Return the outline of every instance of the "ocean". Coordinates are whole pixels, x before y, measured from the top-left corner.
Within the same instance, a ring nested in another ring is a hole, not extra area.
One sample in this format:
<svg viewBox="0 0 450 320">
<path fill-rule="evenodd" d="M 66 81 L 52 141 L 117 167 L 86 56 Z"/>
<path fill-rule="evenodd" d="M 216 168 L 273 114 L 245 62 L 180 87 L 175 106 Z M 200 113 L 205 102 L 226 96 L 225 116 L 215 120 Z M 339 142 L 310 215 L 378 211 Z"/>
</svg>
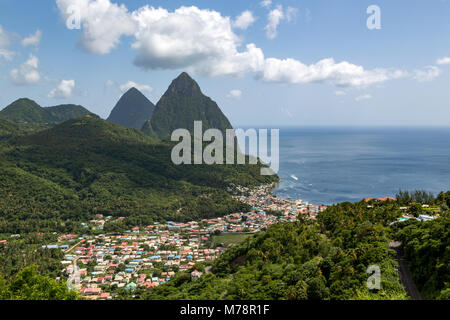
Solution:
<svg viewBox="0 0 450 320">
<path fill-rule="evenodd" d="M 273 192 L 280 197 L 303 200 L 315 204 L 332 204 L 346 201 L 355 202 L 367 197 L 395 196 L 399 189 L 406 190 L 424 190 L 435 193 L 450 190 L 450 128 L 343 128 L 310 127 L 306 128 L 280 128 L 280 166 L 279 175 L 282 180 L 278 188 Z"/>
</svg>

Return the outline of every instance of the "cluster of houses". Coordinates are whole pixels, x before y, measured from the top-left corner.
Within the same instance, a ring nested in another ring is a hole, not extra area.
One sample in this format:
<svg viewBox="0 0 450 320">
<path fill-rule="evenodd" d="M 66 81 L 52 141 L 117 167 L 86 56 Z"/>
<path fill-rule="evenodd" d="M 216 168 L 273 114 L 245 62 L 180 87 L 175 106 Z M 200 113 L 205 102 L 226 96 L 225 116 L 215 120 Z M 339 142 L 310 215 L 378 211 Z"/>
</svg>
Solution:
<svg viewBox="0 0 450 320">
<path fill-rule="evenodd" d="M 84 236 L 80 237 L 72 234 L 59 236 L 58 244 L 43 246 L 49 249 L 61 249 L 65 251 L 65 257 L 61 262 L 64 267 L 64 271 L 80 291 L 82 295 L 90 299 L 113 299 L 116 289 L 134 290 L 139 287 L 151 288 L 171 280 L 177 272 L 187 272 L 193 269 L 197 263 L 212 261 L 227 249 L 213 244 L 211 237 L 218 232 L 223 233 L 252 233 L 260 231 L 279 221 L 295 221 L 295 216 L 279 217 L 267 214 L 260 209 L 255 212 L 238 213 L 219 218 L 207 219 L 183 223 L 168 222 L 164 224 L 155 223 L 144 228 L 134 227 L 123 235 L 108 235 Z M 195 269 L 191 274 L 193 280 L 196 280 L 203 274 Z"/>
<path fill-rule="evenodd" d="M 212 236 L 220 234 L 256 233 L 278 222 L 291 222 L 296 221 L 298 214 L 304 214 L 314 218 L 317 213 L 326 210 L 325 206 L 310 205 L 306 202 L 281 199 L 272 195 L 270 191 L 274 185 L 265 185 L 253 190 L 244 190 L 237 198 L 253 207 L 251 212 L 231 214 L 223 217 L 180 223 L 169 221 L 165 223 L 157 223 L 143 227 L 135 227 L 120 235 L 107 234 L 84 236 L 70 234 L 59 236 L 57 244 L 44 246 L 49 249 L 62 249 L 66 255 L 61 262 L 64 267 L 63 271 L 69 276 L 69 285 L 79 290 L 86 298 L 106 300 L 114 298 L 119 289 L 132 290 L 139 288 L 153 288 L 171 280 L 179 272 L 190 272 L 192 281 L 198 280 L 203 273 L 194 269 L 197 263 L 212 261 L 227 249 L 213 242 Z M 98 214 L 94 219 L 81 224 L 84 229 L 102 230 L 105 223 L 112 219 Z M 120 217 L 115 219 L 122 220 L 126 218 Z"/>
<path fill-rule="evenodd" d="M 192 271 L 197 263 L 212 261 L 225 251 L 224 247 L 215 245 L 211 238 L 218 232 L 227 234 L 238 233 L 255 233 L 280 221 L 295 221 L 296 217 L 292 215 L 278 217 L 268 214 L 261 210 L 247 213 L 236 213 L 220 218 L 206 219 L 184 223 L 167 222 L 167 224 L 156 224 L 141 228 L 137 227 L 133 228 L 123 235 L 104 235 L 88 236 L 64 235 L 60 237 L 58 244 L 44 246 L 50 249 L 61 249 L 65 251 L 65 257 L 61 262 L 67 275 L 82 295 L 90 299 L 113 299 L 116 289 L 134 290 L 139 287 L 151 288 L 169 281 L 179 272 L 190 272 L 193 282 L 203 274 L 196 270 Z"/>
<path fill-rule="evenodd" d="M 244 187 L 238 187 L 240 195 L 235 197 L 239 200 L 252 206 L 252 210 L 256 210 L 278 212 L 283 216 L 288 217 L 292 216 L 296 217 L 300 214 L 310 217 L 314 219 L 320 211 L 321 213 L 328 208 L 324 205 L 316 205 L 300 200 L 295 200 L 297 201 L 276 197 L 270 192 L 274 188 L 274 184 L 266 184 L 252 190 L 250 190 Z"/>
<path fill-rule="evenodd" d="M 81 291 L 81 295 L 85 296 L 91 299 L 113 299 L 113 292 L 117 289 L 134 290 L 138 287 L 152 288 L 168 281 L 178 272 L 185 272 L 192 269 L 196 263 L 213 260 L 226 249 L 221 247 L 215 248 L 207 248 L 206 243 L 210 239 L 210 235 L 197 233 L 182 233 L 177 230 L 169 229 L 170 224 L 162 225 L 148 226 L 137 233 L 131 232 L 124 235 L 108 235 L 86 236 L 70 240 L 70 242 L 79 241 L 67 251 L 63 261 L 64 271 Z M 55 245 L 60 248 L 69 246 L 67 244 Z M 198 277 L 197 273 L 192 277 Z"/>
</svg>

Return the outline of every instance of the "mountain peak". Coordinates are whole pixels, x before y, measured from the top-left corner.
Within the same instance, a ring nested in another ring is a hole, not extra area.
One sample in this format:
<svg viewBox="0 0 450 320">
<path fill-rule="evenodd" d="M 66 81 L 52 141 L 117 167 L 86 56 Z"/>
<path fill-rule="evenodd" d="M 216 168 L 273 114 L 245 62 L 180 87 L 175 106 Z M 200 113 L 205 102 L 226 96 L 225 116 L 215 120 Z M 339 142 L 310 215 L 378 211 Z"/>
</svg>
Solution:
<svg viewBox="0 0 450 320">
<path fill-rule="evenodd" d="M 138 88 L 132 87 L 131 88 L 127 90 L 124 94 L 124 95 L 133 94 L 140 94 L 144 95 L 137 89 Z"/>
<path fill-rule="evenodd" d="M 191 78 L 187 73 L 183 72 L 172 82 L 168 89 L 157 104 L 150 123 L 152 129 L 161 139 L 171 135 L 173 130 L 181 128 L 186 129 L 192 133 L 195 121 L 202 121 L 204 130 L 212 128 L 218 129 L 224 132 L 228 129 L 233 129 L 229 121 L 214 101 L 202 93 L 200 88 L 196 81 Z"/>
<path fill-rule="evenodd" d="M 40 106 L 34 101 L 30 99 L 26 98 L 22 98 L 15 101 L 0 111 L 0 117 L 13 122 L 18 123 L 33 123 L 35 122 L 40 123 L 44 123 L 51 122 L 51 116 Z"/>
<path fill-rule="evenodd" d="M 37 104 L 34 100 L 27 98 L 20 98 L 16 100 L 10 105 L 15 105 L 22 102 Z"/>
<path fill-rule="evenodd" d="M 177 93 L 182 94 L 186 96 L 192 96 L 196 95 L 201 94 L 201 90 L 199 86 L 195 80 L 189 76 L 189 74 L 185 72 L 183 72 L 175 79 L 174 79 L 169 87 L 168 92 Z"/>
<path fill-rule="evenodd" d="M 40 107 L 35 101 L 28 98 L 19 98 L 6 107 L 5 109 L 8 108 L 22 108 L 26 106 L 27 107 Z"/>
<path fill-rule="evenodd" d="M 141 129 L 146 120 L 152 116 L 155 107 L 153 103 L 149 100 L 136 88 L 132 87 L 126 92 L 123 95 L 115 106 L 107 120 L 110 122 L 121 125 L 137 129 Z"/>
</svg>

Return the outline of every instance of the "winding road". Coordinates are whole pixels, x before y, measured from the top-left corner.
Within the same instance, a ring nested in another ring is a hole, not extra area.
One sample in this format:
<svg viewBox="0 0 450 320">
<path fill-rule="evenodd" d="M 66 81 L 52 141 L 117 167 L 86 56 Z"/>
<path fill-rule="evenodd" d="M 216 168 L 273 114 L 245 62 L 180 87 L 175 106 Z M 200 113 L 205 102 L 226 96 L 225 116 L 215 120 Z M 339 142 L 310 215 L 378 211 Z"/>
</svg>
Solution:
<svg viewBox="0 0 450 320">
<path fill-rule="evenodd" d="M 79 284 L 80 283 L 73 283 L 76 281 L 74 281 L 76 277 L 79 277 L 79 272 L 77 263 L 78 257 L 76 257 L 73 261 L 73 270 L 67 281 L 67 287 L 71 290 L 78 290 Z"/>
<path fill-rule="evenodd" d="M 401 281 L 412 301 L 413 300 L 422 300 L 422 297 L 413 280 L 411 274 L 407 265 L 407 261 L 402 257 L 401 247 L 401 243 L 394 241 L 390 243 L 390 247 L 396 251 L 396 256 L 395 260 L 397 260 L 399 264 L 399 272 Z"/>
</svg>

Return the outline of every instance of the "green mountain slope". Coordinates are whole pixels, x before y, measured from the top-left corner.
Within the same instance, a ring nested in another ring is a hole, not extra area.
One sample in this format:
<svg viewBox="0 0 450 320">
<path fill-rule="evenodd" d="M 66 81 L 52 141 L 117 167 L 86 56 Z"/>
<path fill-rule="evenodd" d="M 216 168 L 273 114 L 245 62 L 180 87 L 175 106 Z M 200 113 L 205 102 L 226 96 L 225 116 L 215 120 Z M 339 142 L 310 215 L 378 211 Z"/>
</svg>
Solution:
<svg viewBox="0 0 450 320">
<path fill-rule="evenodd" d="M 41 131 L 21 139 L 21 143 L 29 145 L 36 145 L 48 147 L 58 151 L 66 149 L 74 148 L 74 152 L 82 148 L 100 148 L 104 149 L 113 144 L 153 144 L 156 142 L 138 130 L 113 124 L 91 115 L 87 115 L 77 119 L 72 119 L 50 129 Z"/>
<path fill-rule="evenodd" d="M 450 216 L 444 216 L 434 220 L 425 222 L 421 222 L 413 220 L 402 224 L 398 224 L 399 230 L 396 235 L 397 240 L 401 242 L 403 255 L 406 260 L 415 283 L 420 291 L 422 298 L 430 300 L 433 299 L 450 300 Z M 449 191 L 446 195 L 450 195 Z"/>
<path fill-rule="evenodd" d="M 15 135 L 21 132 L 20 128 L 15 124 L 9 121 L 2 119 L 0 119 L 0 136 L 6 136 Z"/>
<path fill-rule="evenodd" d="M 68 120 L 73 119 L 79 118 L 89 114 L 94 115 L 90 111 L 80 105 L 67 104 L 61 105 L 50 107 L 43 108 L 50 113 L 54 122 L 60 123 Z"/>
<path fill-rule="evenodd" d="M 34 101 L 26 98 L 22 98 L 15 101 L 2 110 L 0 112 L 0 118 L 1 118 L 17 123 L 37 123 L 42 124 L 54 122 L 52 115 Z"/>
<path fill-rule="evenodd" d="M 170 135 L 176 129 L 183 128 L 193 132 L 194 121 L 202 121 L 204 130 L 215 128 L 225 132 L 226 129 L 232 129 L 231 124 L 214 101 L 202 93 L 198 84 L 186 73 L 183 73 L 172 82 L 168 89 L 157 104 L 151 121 L 151 125 L 153 129 L 159 137 L 164 138 Z"/>
<path fill-rule="evenodd" d="M 153 129 L 151 125 L 151 121 L 150 119 L 146 121 L 141 129 L 142 132 L 148 136 L 152 137 L 157 139 L 158 137 L 158 136 Z"/>
<path fill-rule="evenodd" d="M 117 124 L 137 129 L 141 129 L 147 119 L 148 120 L 152 116 L 155 107 L 153 103 L 144 96 L 140 91 L 135 88 L 131 88 L 122 96 L 112 111 L 107 121 Z"/>
<path fill-rule="evenodd" d="M 26 98 L 22 99 L 19 99 L 0 111 L 0 118 L 20 125 L 22 129 L 37 131 L 71 119 L 78 118 L 88 114 L 96 116 L 82 106 L 69 104 L 43 108 L 34 101 Z"/>
<path fill-rule="evenodd" d="M 126 216 L 125 224 L 131 226 L 169 219 L 185 221 L 205 217 L 219 216 L 233 212 L 247 210 L 247 206 L 232 199 L 225 190 L 231 184 L 253 185 L 275 181 L 276 177 L 260 176 L 260 166 L 220 166 L 174 165 L 170 160 L 172 144 L 159 142 L 134 129 L 116 125 L 89 115 L 79 119 L 70 120 L 54 127 L 28 136 L 14 138 L 8 146 L 0 144 L 0 193 L 6 195 L 0 198 L 0 233 L 12 233 L 38 231 L 63 230 L 73 232 L 80 228 L 79 221 L 98 213 L 115 216 Z"/>
</svg>

